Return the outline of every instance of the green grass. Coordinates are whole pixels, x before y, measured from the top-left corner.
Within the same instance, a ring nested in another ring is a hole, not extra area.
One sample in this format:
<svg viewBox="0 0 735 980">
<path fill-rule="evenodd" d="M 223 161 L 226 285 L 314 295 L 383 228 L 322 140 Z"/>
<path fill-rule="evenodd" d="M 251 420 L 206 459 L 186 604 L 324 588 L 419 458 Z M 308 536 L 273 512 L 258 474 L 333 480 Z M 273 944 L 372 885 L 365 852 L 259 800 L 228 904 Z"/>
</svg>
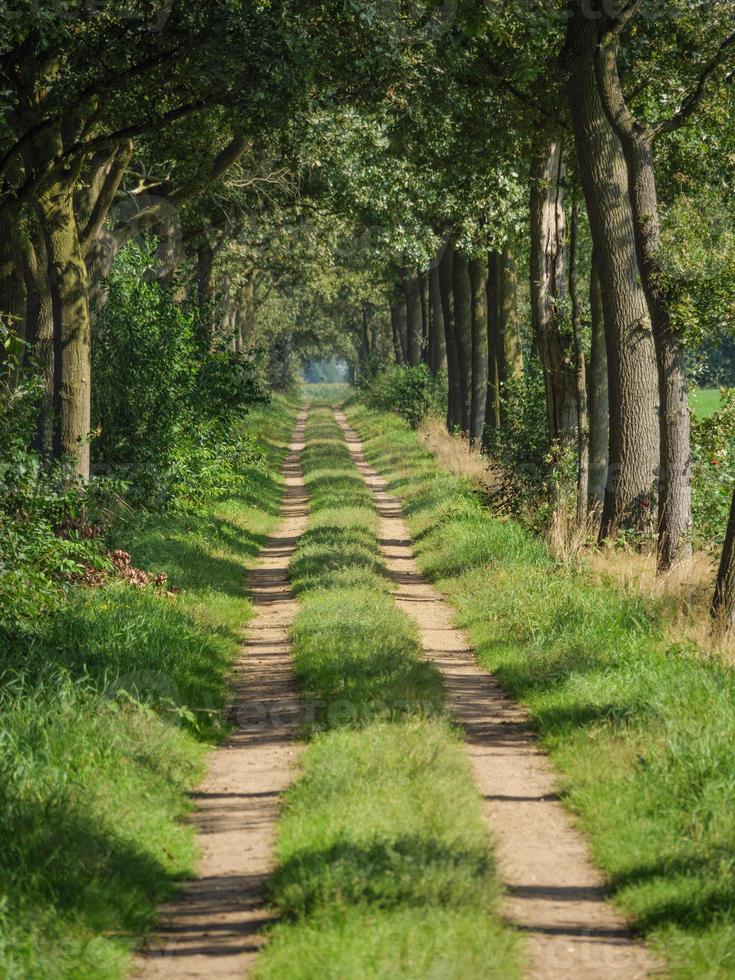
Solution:
<svg viewBox="0 0 735 980">
<path fill-rule="evenodd" d="M 319 706 L 300 778 L 287 794 L 277 845 L 278 864 L 270 894 L 282 916 L 256 966 L 259 978 L 340 978 L 513 977 L 520 971 L 517 939 L 497 919 L 498 889 L 488 833 L 461 741 L 442 713 L 443 691 L 438 671 L 422 658 L 416 628 L 394 604 L 376 538 L 377 518 L 371 497 L 349 456 L 344 440 L 329 411 L 317 408 L 309 417 L 304 467 L 310 499 L 310 522 L 291 563 L 292 580 L 301 604 L 293 628 L 294 667 L 305 697 Z"/>
<path fill-rule="evenodd" d="M 348 414 L 365 441 L 368 458 L 388 478 L 391 491 L 402 499 L 423 571 L 450 597 L 483 665 L 494 671 L 507 691 L 528 706 L 534 724 L 559 769 L 565 803 L 578 814 L 616 902 L 666 956 L 676 978 L 723 978 L 735 976 L 735 677 L 731 669 L 712 657 L 665 642 L 660 609 L 634 591 L 626 593 L 613 583 L 593 584 L 583 569 L 556 564 L 540 541 L 512 522 L 493 517 L 466 482 L 441 470 L 401 420 L 356 406 Z"/>
<path fill-rule="evenodd" d="M 222 733 L 227 671 L 240 646 L 241 629 L 252 613 L 244 591 L 244 574 L 275 522 L 282 488 L 276 475 L 294 413 L 280 403 L 252 414 L 247 426 L 260 434 L 268 455 L 268 467 L 251 473 L 249 498 L 221 504 L 201 516 L 132 515 L 116 528 L 116 544 L 132 552 L 134 565 L 169 574 L 170 583 L 183 591 L 171 597 L 117 583 L 99 589 L 73 589 L 57 611 L 33 624 L 4 651 L 0 696 L 0 977 L 107 978 L 126 976 L 132 948 L 153 924 L 157 903 L 170 895 L 177 881 L 191 874 L 197 859 L 192 832 L 181 822 L 189 807 L 187 793 L 202 770 L 206 749 Z"/>
<path fill-rule="evenodd" d="M 708 418 L 715 414 L 720 406 L 721 401 L 719 389 L 695 389 L 689 392 L 689 403 L 691 409 L 698 418 Z"/>
</svg>

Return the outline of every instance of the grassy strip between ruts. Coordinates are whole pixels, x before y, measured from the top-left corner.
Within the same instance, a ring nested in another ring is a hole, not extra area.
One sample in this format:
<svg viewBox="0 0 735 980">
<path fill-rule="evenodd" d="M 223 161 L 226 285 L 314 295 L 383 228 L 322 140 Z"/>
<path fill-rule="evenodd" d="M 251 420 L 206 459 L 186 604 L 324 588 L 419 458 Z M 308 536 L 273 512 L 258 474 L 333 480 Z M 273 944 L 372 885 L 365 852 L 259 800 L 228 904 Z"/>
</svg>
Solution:
<svg viewBox="0 0 735 980">
<path fill-rule="evenodd" d="M 401 420 L 354 405 L 349 411 L 350 421 L 365 441 L 367 457 L 388 480 L 391 492 L 401 497 L 422 569 L 445 592 L 459 611 L 458 622 L 467 628 L 481 663 L 496 674 L 507 691 L 528 706 L 535 724 L 561 773 L 565 800 L 579 814 L 597 860 L 608 876 L 615 901 L 668 958 L 672 975 L 679 978 L 722 978 L 735 976 L 735 677 L 731 668 L 702 652 L 686 652 L 665 642 L 654 603 L 611 583 L 604 586 L 590 582 L 583 568 L 556 564 L 541 542 L 510 521 L 495 518 L 467 482 L 442 470 Z"/>
<path fill-rule="evenodd" d="M 292 560 L 291 578 L 301 603 L 293 628 L 294 667 L 305 697 L 321 705 L 300 778 L 287 794 L 278 837 L 278 864 L 270 892 L 282 916 L 255 968 L 259 978 L 430 977 L 514 977 L 520 972 L 517 940 L 497 919 L 498 894 L 488 833 L 459 738 L 441 712 L 442 684 L 436 669 L 422 659 L 415 627 L 394 604 L 377 542 L 378 519 L 369 492 L 349 456 L 345 442 L 329 408 L 311 410 L 303 462 L 310 503 L 310 522 Z"/>
<path fill-rule="evenodd" d="M 251 617 L 251 605 L 244 592 L 244 574 L 275 524 L 282 491 L 278 473 L 296 410 L 280 401 L 252 412 L 246 423 L 266 450 L 266 464 L 249 472 L 249 496 L 223 503 L 197 515 L 134 514 L 116 528 L 117 545 L 133 553 L 134 564 L 166 574 L 181 593 L 172 597 L 119 582 L 97 589 L 75 588 L 49 619 L 36 624 L 4 651 L 0 684 L 0 976 L 6 978 L 104 978 L 125 976 L 133 946 L 154 922 L 156 905 L 170 894 L 177 880 L 191 874 L 196 856 L 192 832 L 180 822 L 188 808 L 187 794 L 201 770 L 207 745 L 219 737 L 228 669 L 240 646 L 243 625 Z"/>
</svg>

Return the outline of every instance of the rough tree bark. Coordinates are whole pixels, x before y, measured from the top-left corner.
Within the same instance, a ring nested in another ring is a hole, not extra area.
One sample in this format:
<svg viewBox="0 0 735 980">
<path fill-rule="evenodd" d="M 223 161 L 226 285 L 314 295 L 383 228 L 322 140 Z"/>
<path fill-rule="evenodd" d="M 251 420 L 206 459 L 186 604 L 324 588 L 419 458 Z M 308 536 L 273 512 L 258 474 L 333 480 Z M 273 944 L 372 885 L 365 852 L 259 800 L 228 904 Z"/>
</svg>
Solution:
<svg viewBox="0 0 735 980">
<path fill-rule="evenodd" d="M 608 412 L 608 371 L 603 307 L 596 256 L 593 249 L 590 282 L 591 335 L 591 349 L 588 379 L 589 397 L 589 509 L 601 516 L 607 480 L 609 431 Z"/>
<path fill-rule="evenodd" d="M 490 252 L 488 258 L 488 270 L 486 295 L 488 344 L 488 371 L 487 378 L 485 447 L 489 449 L 488 440 L 490 433 L 500 427 L 500 401 L 501 377 L 504 370 L 504 350 L 501 321 L 502 287 L 501 254 L 496 252 Z"/>
<path fill-rule="evenodd" d="M 573 337 L 565 318 L 567 298 L 566 281 L 566 221 L 564 205 L 564 167 L 562 145 L 557 141 L 544 141 L 540 143 L 532 162 L 530 204 L 531 253 L 530 260 L 531 313 L 534 336 L 544 374 L 549 439 L 552 444 L 571 445 L 577 437 L 576 373 L 574 368 Z"/>
<path fill-rule="evenodd" d="M 655 357 L 645 297 L 640 285 L 627 186 L 627 171 L 622 149 L 606 115 L 597 88 L 594 59 L 597 42 L 596 20 L 589 18 L 586 0 L 571 0 L 565 56 L 568 73 L 568 92 L 580 171 L 595 250 L 598 255 L 605 324 L 609 378 L 609 468 L 600 533 L 601 539 L 612 537 L 620 527 L 644 529 L 651 525 L 652 493 L 655 489 L 659 459 L 658 434 L 658 388 Z"/>
<path fill-rule="evenodd" d="M 523 377 L 523 358 L 517 292 L 517 268 L 513 246 L 509 242 L 498 256 L 497 275 L 497 287 L 500 347 L 498 358 L 499 379 L 501 387 L 512 381 L 520 381 Z"/>
<path fill-rule="evenodd" d="M 617 67 L 617 42 L 598 46 L 596 62 L 599 93 L 610 121 L 621 143 L 627 167 L 628 185 L 638 266 L 651 320 L 658 373 L 660 455 L 658 527 L 658 568 L 666 571 L 679 560 L 691 554 L 691 464 L 690 423 L 683 329 L 677 325 L 672 314 L 673 291 L 668 285 L 662 254 L 653 148 L 658 129 L 642 125 L 629 111 L 624 98 Z"/>
<path fill-rule="evenodd" d="M 577 492 L 577 523 L 580 528 L 586 527 L 588 512 L 589 460 L 588 402 L 587 393 L 586 367 L 582 334 L 582 322 L 581 305 L 578 288 L 577 265 L 578 217 L 578 203 L 575 197 L 572 206 L 569 253 L 569 289 L 571 304 L 571 319 L 574 344 L 576 384 L 577 433 L 577 463 L 578 469 Z"/>
<path fill-rule="evenodd" d="M 488 325 L 487 292 L 488 265 L 486 258 L 472 259 L 469 265 L 469 274 L 471 289 L 471 392 L 469 433 L 471 444 L 477 445 L 481 443 L 484 431 L 488 385 Z"/>
<path fill-rule="evenodd" d="M 404 284 L 406 308 L 406 328 L 405 361 L 412 366 L 416 366 L 420 363 L 421 355 L 422 314 L 421 305 L 421 294 L 419 278 L 417 271 L 413 269 L 405 280 Z"/>
<path fill-rule="evenodd" d="M 463 434 L 468 435 L 470 426 L 472 359 L 472 331 L 471 290 L 467 259 L 460 252 L 455 250 L 453 266 L 454 330 L 459 371 L 460 391 L 460 428 Z"/>
<path fill-rule="evenodd" d="M 430 359 L 429 363 L 431 371 L 435 375 L 446 369 L 446 362 L 447 358 L 441 294 L 439 267 L 438 262 L 433 262 L 429 272 L 429 343 Z"/>
<path fill-rule="evenodd" d="M 390 304 L 390 312 L 393 346 L 395 363 L 402 366 L 405 362 L 402 335 L 402 325 L 405 321 L 405 305 L 402 299 L 396 296 Z"/>
<path fill-rule="evenodd" d="M 421 309 L 421 339 L 420 362 L 429 366 L 430 364 L 429 348 L 430 332 L 430 309 L 429 286 L 429 276 L 428 272 L 419 272 L 419 282 Z"/>
<path fill-rule="evenodd" d="M 455 334 L 455 312 L 453 283 L 454 275 L 454 247 L 452 242 L 447 242 L 442 252 L 439 268 L 439 273 L 443 323 L 445 335 L 445 344 L 447 356 L 448 384 L 448 401 L 447 428 L 451 432 L 461 425 L 461 386 L 459 358 Z"/>
<path fill-rule="evenodd" d="M 74 205 L 74 191 L 76 176 L 59 173 L 51 180 L 39 200 L 48 258 L 49 280 L 54 323 L 56 376 L 58 380 L 56 387 L 54 454 L 70 456 L 78 475 L 88 480 L 90 472 L 90 456 L 91 328 L 89 312 L 87 271 L 77 228 Z"/>
</svg>

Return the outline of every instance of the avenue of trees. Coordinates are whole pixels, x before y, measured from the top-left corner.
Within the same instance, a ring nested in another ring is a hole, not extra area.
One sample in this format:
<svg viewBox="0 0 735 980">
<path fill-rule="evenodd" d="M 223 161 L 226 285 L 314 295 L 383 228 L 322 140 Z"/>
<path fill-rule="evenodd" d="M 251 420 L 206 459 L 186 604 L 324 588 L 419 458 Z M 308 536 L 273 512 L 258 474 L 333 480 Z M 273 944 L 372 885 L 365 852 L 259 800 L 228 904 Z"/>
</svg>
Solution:
<svg viewBox="0 0 735 980">
<path fill-rule="evenodd" d="M 110 407 L 132 397 L 113 390 L 125 373 L 108 369 L 121 333 L 120 296 L 167 305 L 188 328 L 199 368 L 248 372 L 246 390 L 287 384 L 300 362 L 336 352 L 348 361 L 359 384 L 394 365 L 422 372 L 446 389 L 446 425 L 497 456 L 514 442 L 517 477 L 553 488 L 562 473 L 574 486 L 576 522 L 603 540 L 654 533 L 659 570 L 665 574 L 692 551 L 694 455 L 687 393 L 707 366 L 702 352 L 729 351 L 735 327 L 735 6 L 734 0 L 438 0 L 259 3 L 27 0 L 1 6 L 3 108 L 0 135 L 0 301 L 4 398 L 33 377 L 36 395 L 29 437 L 41 470 L 69 460 L 81 481 L 116 455 L 105 441 Z M 733 499 L 711 611 L 718 621 L 735 626 L 735 503 Z M 540 406 L 540 469 L 527 466 L 533 405 Z"/>
</svg>

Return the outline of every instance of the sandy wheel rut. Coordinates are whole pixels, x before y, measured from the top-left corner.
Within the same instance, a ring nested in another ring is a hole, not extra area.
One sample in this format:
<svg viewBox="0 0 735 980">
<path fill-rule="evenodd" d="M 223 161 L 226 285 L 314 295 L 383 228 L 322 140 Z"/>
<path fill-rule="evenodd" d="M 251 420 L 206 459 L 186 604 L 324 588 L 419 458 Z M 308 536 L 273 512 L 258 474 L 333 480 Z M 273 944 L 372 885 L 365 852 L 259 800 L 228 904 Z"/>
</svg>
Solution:
<svg viewBox="0 0 735 980">
<path fill-rule="evenodd" d="M 529 976 L 541 980 L 635 980 L 659 971 L 660 965 L 643 945 L 633 939 L 621 915 L 605 900 L 604 880 L 591 862 L 585 840 L 557 798 L 555 771 L 529 730 L 527 716 L 520 706 L 506 697 L 490 674 L 479 668 L 464 632 L 454 627 L 452 610 L 419 572 L 399 501 L 386 492 L 386 483 L 365 460 L 362 445 L 340 411 L 334 414 L 345 435 L 350 454 L 372 492 L 380 515 L 380 542 L 399 606 L 418 624 L 424 652 L 442 671 L 452 716 L 463 726 L 476 784 L 485 802 L 485 812 L 495 841 L 500 875 L 506 889 L 504 912 L 509 921 L 528 935 L 531 958 Z"/>
<path fill-rule="evenodd" d="M 257 613 L 246 630 L 244 650 L 233 671 L 230 716 L 236 727 L 228 742 L 210 755 L 207 775 L 193 796 L 197 806 L 192 819 L 202 851 L 198 878 L 186 884 L 180 896 L 163 909 L 157 935 L 138 956 L 133 976 L 144 978 L 243 978 L 248 974 L 263 938 L 260 929 L 274 917 L 265 902 L 264 887 L 273 863 L 273 848 L 281 794 L 290 783 L 300 746 L 293 734 L 300 717 L 299 697 L 291 675 L 289 629 L 298 606 L 288 584 L 288 561 L 306 525 L 306 498 L 300 464 L 306 414 L 305 409 L 300 413 L 284 467 L 285 489 L 279 528 L 266 544 L 249 579 L 249 590 Z"/>
</svg>

